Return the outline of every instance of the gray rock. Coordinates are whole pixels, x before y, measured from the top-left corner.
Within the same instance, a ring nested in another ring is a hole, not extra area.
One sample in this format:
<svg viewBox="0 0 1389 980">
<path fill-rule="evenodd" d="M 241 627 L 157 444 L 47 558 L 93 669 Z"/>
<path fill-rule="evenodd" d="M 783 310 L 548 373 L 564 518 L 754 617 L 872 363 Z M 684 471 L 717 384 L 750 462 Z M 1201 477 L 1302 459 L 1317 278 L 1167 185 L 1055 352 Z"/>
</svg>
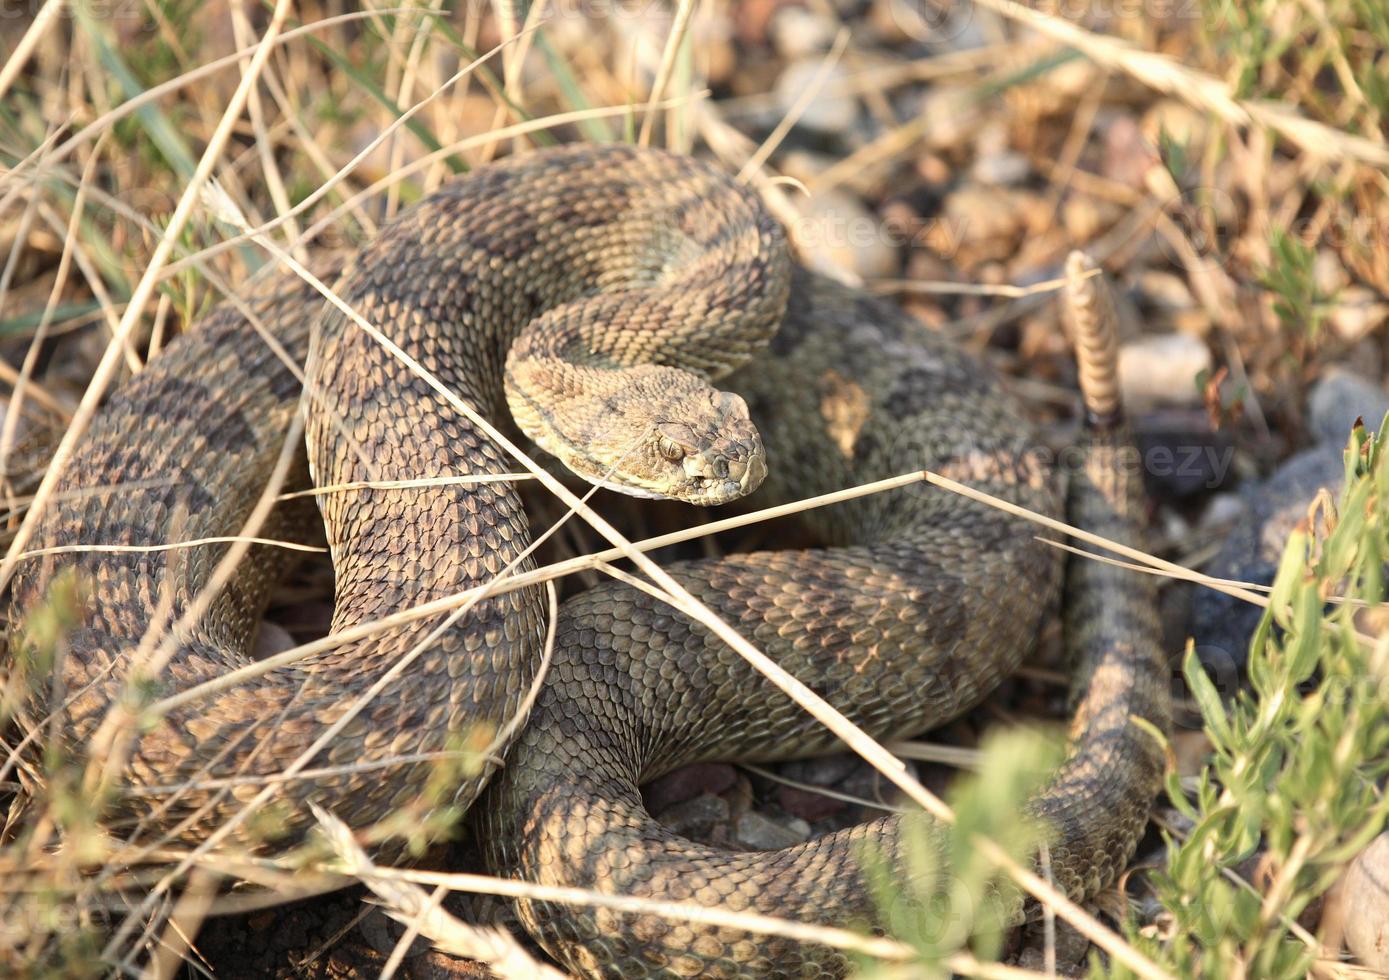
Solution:
<svg viewBox="0 0 1389 980">
<path fill-rule="evenodd" d="M 729 804 L 723 798 L 709 794 L 703 794 L 663 810 L 658 816 L 659 821 L 673 832 L 697 840 L 706 840 L 718 836 L 718 832 L 727 826 L 731 815 Z"/>
<path fill-rule="evenodd" d="M 1308 504 L 1322 486 L 1334 495 L 1339 493 L 1344 479 L 1340 446 L 1323 444 L 1296 454 L 1280 466 L 1268 479 L 1250 485 L 1240 492 L 1246 507 L 1245 517 L 1236 524 L 1205 571 L 1215 577 L 1270 585 L 1290 531 L 1307 512 Z M 1223 693 L 1232 694 L 1237 690 L 1239 673 L 1247 658 L 1248 642 L 1262 615 L 1261 608 L 1207 588 L 1197 588 L 1192 601 L 1192 633 L 1199 657 Z"/>
<path fill-rule="evenodd" d="M 1205 571 L 1213 576 L 1268 585 L 1272 582 L 1290 531 L 1307 515 L 1309 504 L 1322 487 L 1335 498 L 1342 492 L 1344 472 L 1343 450 L 1356 417 L 1363 417 L 1368 427 L 1377 428 L 1389 407 L 1389 394 L 1382 386 L 1342 368 L 1332 368 L 1316 383 L 1308 397 L 1309 426 L 1318 444 L 1289 458 L 1268 478 L 1245 487 L 1239 496 L 1245 510 Z M 1192 632 L 1200 658 L 1221 689 L 1232 693 L 1247 657 L 1249 639 L 1261 618 L 1260 608 L 1209 589 L 1197 588 L 1192 600 Z"/>
<path fill-rule="evenodd" d="M 1344 940 L 1346 945 L 1365 967 L 1378 971 L 1389 970 L 1389 834 L 1381 834 L 1357 857 L 1348 870 L 1339 888 L 1345 924 Z"/>
<path fill-rule="evenodd" d="M 679 768 L 653 781 L 642 789 L 643 800 L 651 813 L 660 814 L 674 806 L 704 794 L 719 795 L 732 787 L 737 780 L 737 772 L 732 766 L 721 763 L 697 763 Z"/>
<path fill-rule="evenodd" d="M 826 795 L 822 791 L 800 789 L 796 787 L 781 785 L 776 789 L 776 800 L 781 809 L 791 816 L 808 822 L 822 820 L 844 810 L 847 805 L 843 800 Z"/>
<path fill-rule="evenodd" d="M 843 792 L 859 799 L 877 802 L 893 803 L 901 799 L 901 793 L 890 780 L 867 763 L 860 760 L 851 774 L 841 782 L 838 788 Z M 902 760 L 908 774 L 915 779 L 920 780 L 919 766 L 915 760 Z"/>
<path fill-rule="evenodd" d="M 266 658 L 293 648 L 297 645 L 292 635 L 280 624 L 267 620 L 261 622 L 255 636 L 251 652 L 252 658 L 258 660 Z"/>
<path fill-rule="evenodd" d="M 838 31 L 838 26 L 834 19 L 803 7 L 788 6 L 777 8 L 769 26 L 772 43 L 780 55 L 788 61 L 806 58 L 828 50 Z"/>
<path fill-rule="evenodd" d="M 787 778 L 815 786 L 832 786 L 845 778 L 858 767 L 860 760 L 858 756 L 848 751 L 815 758 L 788 762 L 781 766 L 780 773 Z"/>
<path fill-rule="evenodd" d="M 1032 169 L 1031 163 L 1026 156 L 1015 152 L 1007 151 L 981 156 L 977 159 L 971 169 L 971 176 L 980 183 L 1002 186 L 1021 184 L 1031 175 Z"/>
<path fill-rule="evenodd" d="M 1248 503 L 1241 494 L 1234 492 L 1220 492 L 1211 497 L 1200 517 L 1197 530 L 1201 533 L 1225 534 L 1248 513 Z"/>
<path fill-rule="evenodd" d="M 406 926 L 390 917 L 383 911 L 377 910 L 366 915 L 358 925 L 358 931 L 365 941 L 378 953 L 383 956 L 390 956 L 406 931 Z M 429 940 L 417 935 L 413 941 L 406 955 L 410 957 L 417 957 L 429 952 L 433 947 Z"/>
<path fill-rule="evenodd" d="M 1154 270 L 1148 270 L 1140 275 L 1136 284 L 1136 290 L 1143 300 L 1164 311 L 1187 311 L 1196 308 L 1196 302 L 1183 278 L 1169 272 Z"/>
<path fill-rule="evenodd" d="M 1383 386 L 1343 368 L 1338 367 L 1328 370 L 1313 387 L 1308 398 L 1308 411 L 1310 425 L 1317 440 L 1339 448 L 1344 446 L 1356 418 L 1361 416 L 1369 429 L 1377 429 L 1389 408 L 1389 394 Z"/>
<path fill-rule="evenodd" d="M 1389 319 L 1389 304 L 1382 301 L 1379 293 L 1367 287 L 1355 285 L 1341 290 L 1336 297 L 1336 303 L 1329 315 L 1328 322 L 1336 334 L 1344 341 L 1355 342 L 1365 336 Z"/>
<path fill-rule="evenodd" d="M 734 837 L 739 844 L 757 850 L 775 850 L 798 845 L 810 837 L 810 826 L 798 818 L 789 818 L 784 825 L 756 811 L 751 810 L 739 815 L 734 826 Z"/>
<path fill-rule="evenodd" d="M 1314 280 L 1317 291 L 1326 296 L 1335 295 L 1349 284 L 1349 277 L 1343 265 L 1332 248 L 1322 248 L 1316 254 L 1313 267 Z"/>
<path fill-rule="evenodd" d="M 1134 412 L 1160 405 L 1199 405 L 1202 395 L 1195 381 L 1202 371 L 1208 371 L 1212 364 L 1210 350 L 1201 338 L 1181 333 L 1147 335 L 1122 346 L 1120 351 L 1119 372 L 1122 395 L 1126 407 Z"/>
</svg>

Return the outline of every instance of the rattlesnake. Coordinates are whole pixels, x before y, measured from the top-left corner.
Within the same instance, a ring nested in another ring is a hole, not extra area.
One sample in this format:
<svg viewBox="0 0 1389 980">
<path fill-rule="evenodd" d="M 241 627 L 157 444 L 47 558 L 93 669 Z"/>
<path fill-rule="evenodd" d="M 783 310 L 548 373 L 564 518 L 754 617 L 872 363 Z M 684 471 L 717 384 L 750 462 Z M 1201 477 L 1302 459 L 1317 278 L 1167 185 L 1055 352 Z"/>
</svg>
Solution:
<svg viewBox="0 0 1389 980">
<path fill-rule="evenodd" d="M 229 842 L 263 849 L 303 834 L 312 800 L 361 829 L 396 814 L 469 804 L 494 873 L 845 924 L 878 921 L 858 866 L 865 841 L 896 854 L 897 820 L 868 825 L 779 852 L 726 854 L 676 838 L 644 814 L 636 784 L 698 758 L 777 759 L 831 748 L 834 739 L 723 644 L 643 591 L 618 582 L 580 593 L 560 610 L 552 661 L 532 717 L 480 801 L 494 761 L 420 803 L 438 757 L 472 734 L 502 733 L 526 700 L 546 638 L 545 599 L 536 586 L 485 597 L 455 622 L 441 613 L 361 636 L 363 623 L 530 567 L 528 526 L 502 450 L 379 342 L 291 275 L 256 286 L 240 308 L 224 304 L 111 398 L 72 459 L 34 538 L 38 548 L 83 544 L 149 545 L 237 533 L 261 492 L 301 402 L 296 365 L 306 357 L 307 468 L 320 486 L 469 474 L 477 483 L 349 489 L 317 496 L 337 578 L 333 632 L 355 631 L 349 642 L 175 707 L 136 738 L 111 823 L 140 839 L 202 840 L 302 752 L 392 665 L 408 661 L 297 777 L 280 783 L 270 819 L 244 825 Z M 521 428 L 591 482 L 712 504 L 764 487 L 757 504 L 928 468 L 1046 516 L 1061 514 L 1058 483 L 1021 413 L 988 371 L 884 302 L 796 266 L 779 227 L 749 190 L 693 158 L 629 146 L 572 146 L 520 155 L 462 176 L 390 224 L 344 269 L 335 289 L 347 303 L 466 402 L 500 422 L 508 404 Z M 670 569 L 694 595 L 874 736 L 917 732 L 974 706 L 1019 663 L 1057 598 L 1063 560 L 1026 519 L 919 484 L 815 513 L 825 549 L 736 555 Z M 1112 881 L 1134 848 L 1161 773 L 1160 746 L 1134 717 L 1163 729 L 1167 712 L 1149 578 L 1085 561 L 1073 568 L 1070 624 L 1080 698 L 1071 758 L 1029 811 L 1052 826 L 1051 873 L 1068 894 L 1087 894 Z M 26 561 L 13 589 L 12 622 L 41 605 L 57 573 L 76 568 L 84 599 L 64 657 L 65 731 L 80 746 L 122 690 L 123 659 L 190 606 L 227 546 L 209 543 L 171 551 L 52 553 Z M 521 903 L 521 919 L 569 967 L 603 975 L 839 972 L 846 964 L 834 951 L 724 929 L 541 903 Z M 187 689 L 244 664 L 260 610 L 285 561 L 285 550 L 256 545 L 206 613 L 182 630 L 160 693 Z M 1103 362 L 1081 362 L 1095 412 L 1085 464 L 1073 472 L 1073 517 L 1095 532 L 1129 540 L 1139 493 Z M 317 525 L 302 498 L 280 506 L 260 535 L 291 537 Z M 716 390 L 709 383 L 766 348 L 765 352 Z M 1092 283 L 1071 300 L 1084 315 Z"/>
</svg>

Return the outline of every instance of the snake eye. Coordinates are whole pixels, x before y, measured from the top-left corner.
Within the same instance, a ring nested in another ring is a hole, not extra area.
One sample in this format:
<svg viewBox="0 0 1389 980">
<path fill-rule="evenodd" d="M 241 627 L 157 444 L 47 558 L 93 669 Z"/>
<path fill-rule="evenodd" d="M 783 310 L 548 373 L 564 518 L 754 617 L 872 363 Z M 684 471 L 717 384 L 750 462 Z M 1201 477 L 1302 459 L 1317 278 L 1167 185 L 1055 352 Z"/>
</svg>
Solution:
<svg viewBox="0 0 1389 980">
<path fill-rule="evenodd" d="M 663 457 L 671 461 L 680 461 L 685 455 L 683 447 L 671 438 L 665 436 L 661 436 L 658 441 L 657 446 L 658 450 Z"/>
</svg>

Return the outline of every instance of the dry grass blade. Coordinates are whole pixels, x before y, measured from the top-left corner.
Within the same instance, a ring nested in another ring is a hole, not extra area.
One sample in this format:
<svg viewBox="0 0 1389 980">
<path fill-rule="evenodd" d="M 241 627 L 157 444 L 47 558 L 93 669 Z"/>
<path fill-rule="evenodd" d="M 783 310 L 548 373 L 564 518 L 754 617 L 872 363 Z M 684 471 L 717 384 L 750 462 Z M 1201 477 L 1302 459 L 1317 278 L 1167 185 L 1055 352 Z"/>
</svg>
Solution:
<svg viewBox="0 0 1389 980">
<path fill-rule="evenodd" d="M 849 930 L 811 925 L 759 914 L 739 912 L 696 904 L 608 894 L 578 888 L 540 885 L 528 882 L 473 874 L 434 872 L 372 866 L 373 877 L 379 881 L 410 882 L 424 885 L 443 886 L 456 891 L 605 908 L 621 912 L 652 914 L 676 921 L 695 922 L 818 943 L 887 960 L 910 961 L 916 956 L 912 948 L 893 940 L 863 935 Z"/>
<path fill-rule="evenodd" d="M 584 120 L 624 116 L 634 109 L 659 109 L 672 108 L 708 94 L 702 92 L 643 105 L 579 110 L 555 114 L 514 124 L 480 135 L 462 138 L 418 158 L 379 179 L 347 199 L 338 207 L 303 232 L 300 240 L 309 242 L 336 224 L 345 214 L 382 191 L 454 154 L 484 146 L 499 140 L 564 126 Z M 205 248 L 194 254 L 169 264 L 161 278 L 167 278 L 191 268 L 276 228 L 283 222 L 280 216 Z M 302 201 L 292 213 L 296 214 L 306 206 Z"/>
<path fill-rule="evenodd" d="M 22 178 L 37 160 L 44 158 L 54 165 L 64 160 L 81 145 L 109 129 L 117 122 L 166 96 L 187 88 L 195 82 L 237 65 L 260 48 L 261 43 L 229 54 L 188 71 L 168 81 L 152 87 L 102 114 L 49 152 L 46 144 L 0 176 L 0 185 L 13 184 L 12 188 L 0 201 L 0 214 L 6 209 L 23 185 Z M 409 15 L 422 13 L 419 8 L 403 7 L 342 13 L 278 34 L 271 42 L 273 46 L 281 46 L 296 38 L 325 30 L 330 27 L 383 14 Z M 61 3 L 51 3 L 46 6 L 62 7 Z"/>
<path fill-rule="evenodd" d="M 609 909 L 617 912 L 655 915 L 674 921 L 697 923 L 792 939 L 804 943 L 813 943 L 869 957 L 889 965 L 903 964 L 908 976 L 920 976 L 915 949 L 891 938 L 873 936 L 835 927 L 819 926 L 757 913 L 732 911 L 724 908 L 596 892 L 578 888 L 534 884 L 524 881 L 467 873 L 454 873 L 380 867 L 373 864 L 369 872 L 375 882 L 411 883 L 462 892 Z M 1043 975 L 1031 971 L 992 963 L 981 963 L 966 953 L 945 956 L 941 963 L 953 973 L 970 977 L 1029 980 Z"/>
<path fill-rule="evenodd" d="M 902 293 L 942 295 L 990 296 L 1016 299 L 1054 292 L 1062 288 L 1069 280 L 1062 278 L 1055 278 L 1026 286 L 959 283 L 944 281 L 906 280 L 877 280 L 865 283 L 866 288 L 883 293 Z M 1084 273 L 1082 278 L 1090 278 L 1102 274 L 1098 268 Z"/>
<path fill-rule="evenodd" d="M 670 80 L 680 48 L 687 34 L 690 21 L 696 7 L 696 0 L 680 0 L 661 58 L 652 86 L 648 102 L 656 102 L 661 99 Z M 645 114 L 637 142 L 643 146 L 649 145 L 656 116 L 655 110 L 648 110 Z"/>
<path fill-rule="evenodd" d="M 1120 39 L 1091 32 L 1056 16 L 1032 9 L 1012 0 L 976 0 L 979 4 L 1026 25 L 1063 44 L 1075 48 L 1100 65 L 1124 72 L 1149 87 L 1172 95 L 1197 108 L 1213 113 L 1229 124 L 1242 127 L 1256 123 L 1277 132 L 1313 158 L 1325 160 L 1339 157 L 1380 168 L 1389 168 L 1389 148 L 1368 139 L 1333 128 L 1301 115 L 1294 106 L 1235 100 L 1227 83 L 1182 65 L 1165 55 L 1143 50 Z"/>
<path fill-rule="evenodd" d="M 468 925 L 437 906 L 423 890 L 413 884 L 382 875 L 353 837 L 351 830 L 343 822 L 314 804 L 314 814 L 343 871 L 364 884 L 383 902 L 387 913 L 398 921 L 413 927 L 444 951 L 487 963 L 498 976 L 518 980 L 563 980 L 565 974 L 535 960 L 507 933 L 500 929 Z"/>
<path fill-rule="evenodd" d="M 72 214 L 66 229 L 66 234 L 57 272 L 42 314 L 19 370 L 12 379 L 11 410 L 7 410 L 0 425 L 0 482 L 6 489 L 7 503 L 13 512 L 14 502 L 9 493 L 10 459 L 26 394 L 36 393 L 42 405 L 45 394 L 40 386 L 31 384 L 32 376 L 38 362 L 44 340 L 66 285 L 76 247 L 81 218 L 96 163 L 100 158 L 105 141 L 103 137 L 97 143 L 87 161 L 72 204 Z M 8 287 L 9 266 L 7 264 L 5 288 L 0 288 L 0 298 Z M 35 195 L 29 202 L 34 205 L 39 199 Z M 21 239 L 16 238 L 16 247 Z"/>
<path fill-rule="evenodd" d="M 164 699 L 151 706 L 152 712 L 163 713 L 237 685 L 262 674 L 351 641 L 418 619 L 449 611 L 476 599 L 487 586 L 479 586 L 398 612 L 311 642 L 243 667 Z M 649 551 L 819 507 L 920 482 L 925 474 L 913 473 L 810 499 L 717 521 L 633 543 L 632 548 Z M 613 548 L 577 557 L 512 576 L 492 590 L 496 594 L 563 577 L 573 573 L 597 568 L 600 563 L 617 560 L 625 556 L 622 549 Z"/>
<path fill-rule="evenodd" d="M 364 480 L 347 483 L 331 484 L 281 494 L 278 499 L 282 501 L 298 498 L 350 492 L 369 489 L 392 489 L 476 485 L 500 482 L 509 482 L 532 479 L 529 473 L 503 473 L 498 474 L 464 475 L 392 480 Z"/>
<path fill-rule="evenodd" d="M 807 793 L 865 808 L 891 813 L 902 813 L 913 812 L 908 808 L 899 806 L 846 793 L 827 787 L 792 779 L 770 769 L 750 763 L 738 763 L 739 768 L 756 775 L 763 779 Z M 897 754 L 901 755 L 897 748 L 889 746 Z"/>
<path fill-rule="evenodd" d="M 205 869 L 199 869 L 190 876 L 189 883 L 175 904 L 167 922 L 164 936 L 159 943 L 153 960 L 145 975 L 157 978 L 170 978 L 178 975 L 185 963 L 192 941 L 212 905 L 220 875 Z"/>
<path fill-rule="evenodd" d="M 760 172 L 763 166 L 822 89 L 847 47 L 851 36 L 845 27 L 839 31 L 832 46 L 809 83 L 773 130 L 747 161 L 738 174 L 738 181 L 748 181 L 752 175 Z"/>
<path fill-rule="evenodd" d="M 66 6 L 66 0 L 46 0 L 0 71 L 0 96 L 4 95 L 26 64 L 34 50 L 53 26 L 57 23 Z"/>
<path fill-rule="evenodd" d="M 154 292 L 160 271 L 168 260 L 199 199 L 204 184 L 217 164 L 260 73 L 267 61 L 291 5 L 288 0 L 277 0 L 268 25 L 188 184 L 125 309 L 115 336 L 107 346 L 82 399 L 54 454 L 54 462 L 45 473 L 29 510 L 0 565 L 0 590 L 8 585 L 13 576 L 18 556 L 26 547 L 75 447 L 87 429 L 103 397 L 115 378 L 125 346 Z"/>
<path fill-rule="evenodd" d="M 226 544 L 260 545 L 310 553 L 327 553 L 327 548 L 278 539 L 264 538 L 248 535 L 224 535 L 199 538 L 153 545 L 78 544 L 47 547 L 25 551 L 16 556 L 19 561 L 47 555 L 85 553 L 136 554 L 160 553 L 207 545 Z M 282 499 L 285 495 L 280 494 L 275 499 Z"/>
</svg>

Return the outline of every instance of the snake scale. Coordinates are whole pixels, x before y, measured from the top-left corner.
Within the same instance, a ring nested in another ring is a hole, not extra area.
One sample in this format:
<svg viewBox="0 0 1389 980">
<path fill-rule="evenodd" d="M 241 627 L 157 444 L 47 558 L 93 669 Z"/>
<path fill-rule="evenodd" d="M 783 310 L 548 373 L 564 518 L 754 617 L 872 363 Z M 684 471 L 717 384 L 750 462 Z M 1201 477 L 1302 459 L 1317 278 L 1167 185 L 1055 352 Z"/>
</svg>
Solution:
<svg viewBox="0 0 1389 980">
<path fill-rule="evenodd" d="M 1045 515 L 1062 516 L 1062 492 L 1025 419 L 989 371 L 885 302 L 805 270 L 791 260 L 783 232 L 754 195 L 707 163 L 632 146 L 569 146 L 512 157 L 460 177 L 391 223 L 342 270 L 336 292 L 452 391 L 500 425 L 508 418 L 586 479 L 633 492 L 714 504 L 757 489 L 758 506 L 926 468 Z M 260 495 L 303 400 L 307 449 L 293 471 L 321 486 L 468 474 L 479 482 L 347 489 L 315 496 L 335 566 L 334 633 L 350 632 L 346 643 L 174 707 L 136 737 L 107 822 L 135 840 L 202 840 L 297 758 L 374 683 L 380 688 L 296 778 L 279 782 L 269 819 L 241 828 L 230 844 L 263 848 L 303 836 L 312 800 L 361 829 L 420 806 L 437 754 L 456 748 L 463 735 L 504 731 L 534 681 L 548 624 L 543 592 L 534 586 L 488 596 L 454 620 L 440 614 L 365 633 L 363 623 L 488 582 L 510 564 L 527 570 L 530 535 L 506 453 L 380 343 L 293 276 L 264 280 L 241 305 L 223 304 L 116 393 L 94 421 L 39 526 L 35 546 L 148 545 L 237 533 Z M 638 784 L 697 759 L 784 759 L 834 748 L 825 730 L 704 629 L 632 586 L 614 580 L 566 601 L 556 622 L 553 659 L 532 712 L 500 765 L 460 779 L 444 800 L 469 811 L 492 873 L 845 925 L 879 921 L 857 861 L 869 841 L 898 856 L 896 817 L 774 852 L 727 853 L 675 837 L 644 812 Z M 916 733 L 977 705 L 1018 664 L 1058 598 L 1064 561 L 1027 520 L 920 484 L 810 514 L 824 548 L 734 555 L 669 568 L 694 595 L 875 737 Z M 1066 893 L 1085 896 L 1113 881 L 1135 846 L 1163 768 L 1160 748 L 1135 718 L 1164 729 L 1168 714 L 1150 578 L 1092 561 L 1071 563 L 1067 624 L 1077 663 L 1071 756 L 1029 808 L 1051 827 L 1051 872 Z M 123 690 L 123 665 L 194 603 L 227 546 L 215 542 L 171 550 L 49 553 L 25 562 L 12 592 L 12 623 L 40 604 L 57 574 L 75 568 L 84 598 L 60 672 L 68 738 L 80 746 Z M 517 907 L 524 925 L 568 968 L 608 976 L 840 974 L 848 965 L 837 951 L 737 930 L 528 900 Z M 1142 500 L 1100 339 L 1085 336 L 1086 312 L 1104 293 L 1072 296 L 1092 419 L 1071 483 L 1071 520 L 1129 542 Z M 288 558 L 285 550 L 256 544 L 205 612 L 182 625 L 157 693 L 180 692 L 245 664 L 259 614 Z M 278 506 L 261 536 L 299 539 L 320 525 L 303 497 Z"/>
</svg>

